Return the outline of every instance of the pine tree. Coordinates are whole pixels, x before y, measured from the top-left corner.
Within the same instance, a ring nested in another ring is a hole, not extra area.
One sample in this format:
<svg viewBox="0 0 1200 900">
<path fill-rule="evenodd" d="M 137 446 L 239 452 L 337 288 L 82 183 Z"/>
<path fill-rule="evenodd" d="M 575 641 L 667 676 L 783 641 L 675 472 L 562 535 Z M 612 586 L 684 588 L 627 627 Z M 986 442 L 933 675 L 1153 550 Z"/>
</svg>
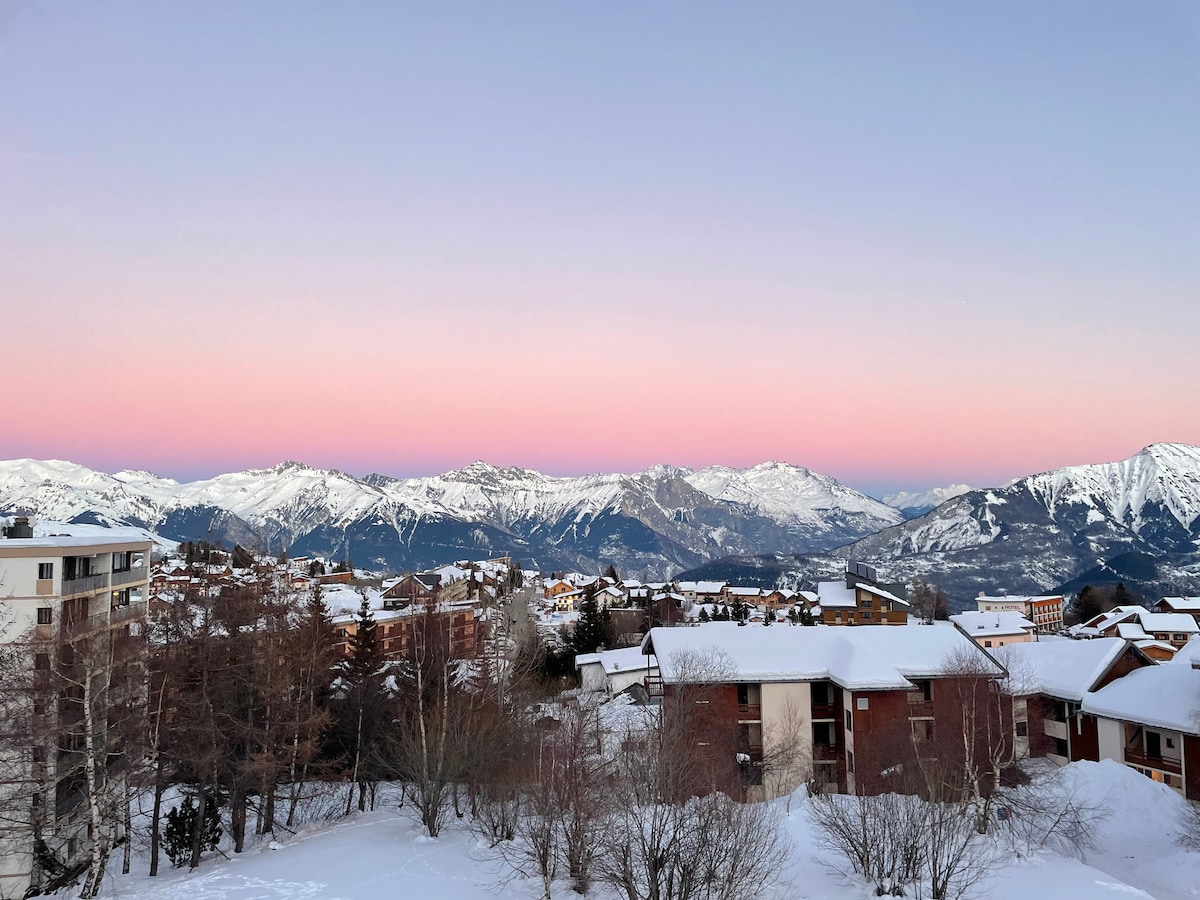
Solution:
<svg viewBox="0 0 1200 900">
<path fill-rule="evenodd" d="M 612 631 L 611 614 L 605 607 L 602 611 L 596 597 L 597 591 L 594 583 L 587 587 L 579 608 L 580 614 L 575 626 L 571 642 L 571 647 L 575 654 L 593 653 L 601 646 L 610 646 L 612 642 Z"/>
<path fill-rule="evenodd" d="M 711 621 L 711 618 L 708 612 L 706 607 L 702 606 L 698 617 L 698 621 L 702 623 L 707 623 Z"/>
<path fill-rule="evenodd" d="M 377 781 L 369 751 L 382 731 L 387 720 L 386 701 L 383 682 L 384 660 L 376 632 L 377 626 L 364 593 L 356 621 L 356 629 L 350 640 L 350 654 L 343 667 L 346 692 L 339 728 L 342 746 L 350 766 L 349 774 L 352 785 L 346 806 L 346 815 L 351 811 L 355 784 L 358 788 L 358 804 L 360 811 L 365 809 L 368 784 Z"/>
</svg>

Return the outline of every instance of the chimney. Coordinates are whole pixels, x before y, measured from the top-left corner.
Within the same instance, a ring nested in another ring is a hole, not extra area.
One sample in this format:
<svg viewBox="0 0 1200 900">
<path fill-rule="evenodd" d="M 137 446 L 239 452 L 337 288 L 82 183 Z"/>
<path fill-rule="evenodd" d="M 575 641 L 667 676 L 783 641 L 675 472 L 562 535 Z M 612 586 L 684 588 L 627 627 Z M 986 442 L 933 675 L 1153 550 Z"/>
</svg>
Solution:
<svg viewBox="0 0 1200 900">
<path fill-rule="evenodd" d="M 22 516 L 14 518 L 13 524 L 3 528 L 3 536 L 8 539 L 31 539 L 33 536 L 33 530 L 29 523 L 28 517 Z"/>
</svg>

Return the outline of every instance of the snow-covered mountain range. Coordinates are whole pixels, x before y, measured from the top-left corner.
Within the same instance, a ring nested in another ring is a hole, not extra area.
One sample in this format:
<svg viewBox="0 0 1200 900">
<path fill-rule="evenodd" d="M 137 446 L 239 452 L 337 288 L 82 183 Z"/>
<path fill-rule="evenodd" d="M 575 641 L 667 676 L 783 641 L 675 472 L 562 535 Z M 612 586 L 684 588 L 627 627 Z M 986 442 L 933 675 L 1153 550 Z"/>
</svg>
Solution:
<svg viewBox="0 0 1200 900">
<path fill-rule="evenodd" d="M 172 540 L 208 538 L 274 550 L 351 557 L 361 564 L 400 569 L 433 565 L 460 558 L 511 552 L 544 568 L 594 568 L 612 563 L 622 572 L 657 577 L 728 554 L 827 551 L 904 519 L 895 509 L 810 470 L 773 461 L 742 470 L 713 466 L 699 471 L 659 465 L 639 473 L 557 478 L 521 468 L 498 468 L 482 462 L 437 476 L 402 479 L 373 474 L 362 478 L 292 462 L 185 483 L 138 470 L 108 475 L 69 462 L 28 460 L 0 461 L 0 515 L 27 514 L 58 521 L 147 527 Z"/>
<path fill-rule="evenodd" d="M 904 491 L 884 496 L 881 502 L 900 510 L 908 518 L 915 518 L 935 508 L 946 501 L 969 492 L 974 489 L 965 484 L 953 484 L 945 487 L 934 488 L 923 492 L 910 492 Z"/>
<path fill-rule="evenodd" d="M 1038 592 L 1069 587 L 1080 579 L 1098 581 L 1124 580 L 1151 594 L 1200 592 L 1200 447 L 1160 442 L 1118 462 L 1067 467 L 1022 478 L 1002 488 L 969 491 L 945 501 L 923 515 L 870 535 L 828 554 L 797 559 L 779 557 L 717 563 L 701 569 L 702 577 L 719 577 L 712 568 L 726 566 L 724 577 L 736 576 L 738 565 L 762 579 L 781 578 L 787 583 L 801 583 L 838 571 L 847 559 L 868 561 L 891 581 L 923 576 L 939 582 L 963 606 L 979 591 Z"/>
</svg>

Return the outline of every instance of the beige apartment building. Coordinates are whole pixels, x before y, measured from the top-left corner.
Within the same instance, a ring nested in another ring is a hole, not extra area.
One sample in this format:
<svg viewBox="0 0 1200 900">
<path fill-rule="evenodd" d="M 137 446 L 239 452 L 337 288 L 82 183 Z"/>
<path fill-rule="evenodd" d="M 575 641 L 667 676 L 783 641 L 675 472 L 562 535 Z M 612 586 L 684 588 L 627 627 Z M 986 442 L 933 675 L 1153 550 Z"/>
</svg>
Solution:
<svg viewBox="0 0 1200 900">
<path fill-rule="evenodd" d="M 36 857 L 50 855 L 68 870 L 86 865 L 91 838 L 86 776 L 90 765 L 113 796 L 127 764 L 116 736 L 116 722 L 126 723 L 145 691 L 145 628 L 151 543 L 143 540 L 89 536 L 35 537 L 26 520 L 18 518 L 0 539 L 0 811 L 0 900 L 23 897 L 46 882 Z"/>
</svg>

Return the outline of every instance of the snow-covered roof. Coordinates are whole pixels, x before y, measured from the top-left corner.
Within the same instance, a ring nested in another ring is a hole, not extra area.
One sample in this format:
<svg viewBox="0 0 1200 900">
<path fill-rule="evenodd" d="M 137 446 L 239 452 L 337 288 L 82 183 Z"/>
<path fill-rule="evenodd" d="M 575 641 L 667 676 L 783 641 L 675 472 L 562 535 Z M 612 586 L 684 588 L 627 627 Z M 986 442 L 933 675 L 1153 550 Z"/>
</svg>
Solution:
<svg viewBox="0 0 1200 900">
<path fill-rule="evenodd" d="M 1146 639 L 1148 640 L 1140 640 L 1135 643 L 1139 650 L 1144 651 L 1154 649 L 1168 651 L 1175 655 L 1176 649 L 1174 645 L 1165 642 Z"/>
<path fill-rule="evenodd" d="M 861 589 L 894 603 L 898 603 L 904 606 L 910 606 L 909 602 L 875 585 L 864 582 L 860 582 L 854 587 Z"/>
<path fill-rule="evenodd" d="M 721 581 L 681 581 L 676 584 L 676 589 L 680 592 L 687 592 L 709 594 L 720 594 L 728 583 Z"/>
<path fill-rule="evenodd" d="M 1191 611 L 1200 612 L 1200 597 L 1165 597 L 1161 599 L 1160 603 L 1165 605 L 1171 610 L 1179 612 Z"/>
<path fill-rule="evenodd" d="M 596 653 L 577 655 L 575 661 L 576 668 L 589 664 L 599 663 L 608 675 L 635 669 L 645 671 L 649 665 L 650 670 L 656 670 L 652 659 L 643 654 L 640 646 L 600 651 Z"/>
<path fill-rule="evenodd" d="M 754 587 L 730 586 L 726 588 L 727 593 L 733 596 L 750 597 L 757 597 L 762 595 L 762 588 Z"/>
<path fill-rule="evenodd" d="M 1109 669 L 1128 645 L 1125 640 L 1116 637 L 1079 641 L 1063 641 L 1035 642 L 1012 644 L 997 650 L 995 656 L 1008 668 L 1010 675 L 1009 688 L 1014 695 L 1042 694 L 1079 703 Z"/>
<path fill-rule="evenodd" d="M 948 675 L 960 653 L 1000 678 L 1004 671 L 960 631 L 949 626 L 845 627 L 829 626 L 801 627 L 762 626 L 720 622 L 684 628 L 653 628 L 643 640 L 642 649 L 654 653 L 666 682 L 712 681 L 727 682 L 780 682 L 830 680 L 842 687 L 854 690 L 895 690 L 912 688 L 912 680 Z"/>
<path fill-rule="evenodd" d="M 1009 610 L 989 612 L 968 611 L 950 616 L 950 620 L 972 635 L 1006 636 L 1027 633 L 1035 628 L 1034 623 L 1028 620 L 1021 612 Z"/>
<path fill-rule="evenodd" d="M 823 608 L 836 609 L 857 608 L 857 596 L 855 588 L 848 588 L 843 581 L 833 581 L 818 583 L 817 598 Z M 910 603 L 881 588 L 861 581 L 856 587 L 890 602 L 899 604 L 907 607 Z"/>
<path fill-rule="evenodd" d="M 1200 669 L 1181 665 L 1161 665 L 1138 669 L 1087 695 L 1082 704 L 1083 711 L 1090 714 L 1200 736 Z"/>
</svg>

